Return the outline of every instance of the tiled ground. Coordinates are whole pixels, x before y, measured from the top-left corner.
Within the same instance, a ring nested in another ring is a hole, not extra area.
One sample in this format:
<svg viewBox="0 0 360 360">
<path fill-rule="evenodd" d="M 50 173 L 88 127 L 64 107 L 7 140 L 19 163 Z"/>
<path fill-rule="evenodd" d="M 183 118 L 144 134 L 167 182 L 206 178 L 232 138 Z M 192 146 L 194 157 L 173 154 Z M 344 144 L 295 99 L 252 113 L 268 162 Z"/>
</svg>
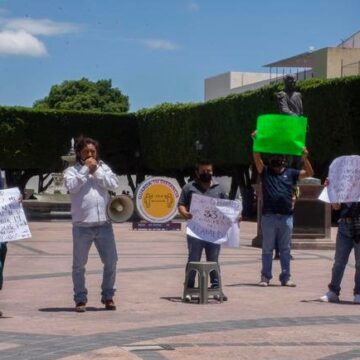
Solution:
<svg viewBox="0 0 360 360">
<path fill-rule="evenodd" d="M 119 257 L 116 303 L 119 309 L 115 312 L 104 311 L 100 301 L 101 264 L 94 248 L 87 267 L 87 282 L 89 293 L 88 311 L 83 315 L 73 312 L 71 272 L 71 223 L 61 222 L 31 222 L 32 239 L 10 244 L 5 272 L 5 287 L 0 293 L 0 308 L 5 314 L 0 320 L 0 359 L 64 359 L 68 360 L 103 359 L 185 360 L 192 359 L 360 359 L 360 306 L 351 304 L 355 261 L 350 262 L 343 281 L 342 302 L 338 304 L 323 304 L 316 300 L 327 290 L 334 251 L 324 250 L 293 250 L 292 273 L 298 285 L 295 289 L 280 287 L 277 278 L 280 263 L 274 262 L 274 285 L 267 288 L 257 287 L 260 268 L 260 249 L 250 247 L 251 240 L 255 235 L 256 223 L 242 222 L 242 245 L 240 249 L 223 249 L 220 259 L 224 289 L 230 300 L 222 304 L 212 301 L 206 305 L 181 303 L 181 298 L 187 249 L 183 232 L 133 232 L 128 224 L 115 225 Z"/>
</svg>

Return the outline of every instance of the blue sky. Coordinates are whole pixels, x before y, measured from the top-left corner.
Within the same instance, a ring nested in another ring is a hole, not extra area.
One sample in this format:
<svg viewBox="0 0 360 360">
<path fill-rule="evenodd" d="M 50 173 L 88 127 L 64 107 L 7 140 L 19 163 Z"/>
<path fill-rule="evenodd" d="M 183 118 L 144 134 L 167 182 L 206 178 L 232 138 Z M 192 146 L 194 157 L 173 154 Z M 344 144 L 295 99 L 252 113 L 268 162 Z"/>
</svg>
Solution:
<svg viewBox="0 0 360 360">
<path fill-rule="evenodd" d="M 32 106 L 34 101 L 47 95 L 52 85 L 84 77 L 94 81 L 101 79 L 112 79 L 113 85 L 129 96 L 131 111 L 154 106 L 164 102 L 199 102 L 203 100 L 204 78 L 230 71 L 266 71 L 262 65 L 306 51 L 311 47 L 318 49 L 328 46 L 334 46 L 360 29 L 360 0 L 352 0 L 182 0 L 0 0 L 0 71 L 2 83 L 0 89 L 0 105 Z"/>
</svg>

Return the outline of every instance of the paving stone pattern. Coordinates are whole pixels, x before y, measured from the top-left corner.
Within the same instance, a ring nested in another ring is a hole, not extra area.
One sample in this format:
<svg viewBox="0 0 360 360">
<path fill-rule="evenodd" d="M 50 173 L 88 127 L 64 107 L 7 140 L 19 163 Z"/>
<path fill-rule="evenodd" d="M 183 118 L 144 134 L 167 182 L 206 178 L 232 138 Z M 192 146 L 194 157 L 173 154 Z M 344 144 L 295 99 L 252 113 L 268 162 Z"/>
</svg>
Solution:
<svg viewBox="0 0 360 360">
<path fill-rule="evenodd" d="M 31 239 L 10 244 L 6 266 L 5 286 L 0 295 L 0 308 L 5 315 L 0 320 L 0 359 L 62 359 L 71 360 L 94 359 L 140 359 L 147 360 L 208 359 L 360 359 L 360 306 L 352 304 L 354 263 L 351 259 L 345 273 L 340 304 L 322 304 L 317 300 L 327 290 L 334 253 L 328 250 L 293 250 L 292 273 L 298 286 L 292 289 L 281 287 L 278 280 L 279 262 L 273 263 L 274 277 L 270 286 L 266 289 L 255 286 L 259 279 L 261 251 L 250 246 L 256 230 L 256 223 L 244 222 L 241 229 L 242 246 L 238 249 L 222 249 L 220 260 L 224 290 L 230 301 L 221 304 L 212 300 L 208 305 L 188 304 L 181 302 L 182 285 L 187 252 L 184 232 L 131 231 L 131 224 L 116 224 L 115 229 L 119 256 L 116 303 L 119 309 L 114 312 L 104 311 L 100 301 L 100 287 L 102 267 L 95 249 L 92 249 L 87 267 L 87 284 L 89 291 L 88 311 L 84 314 L 76 314 L 73 308 L 71 274 L 71 224 L 67 222 L 34 222 L 29 224 L 33 235 Z M 337 232 L 333 228 L 333 239 Z"/>
</svg>

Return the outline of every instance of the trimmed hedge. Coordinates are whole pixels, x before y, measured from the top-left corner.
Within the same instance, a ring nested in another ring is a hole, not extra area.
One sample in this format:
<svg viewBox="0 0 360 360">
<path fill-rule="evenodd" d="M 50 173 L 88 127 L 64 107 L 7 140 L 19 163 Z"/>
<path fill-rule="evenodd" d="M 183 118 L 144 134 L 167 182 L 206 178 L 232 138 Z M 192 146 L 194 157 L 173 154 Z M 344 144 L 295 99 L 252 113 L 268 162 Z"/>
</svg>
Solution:
<svg viewBox="0 0 360 360">
<path fill-rule="evenodd" d="M 198 155 L 195 146 L 197 140 L 204 145 L 200 156 L 212 159 L 219 173 L 228 173 L 236 167 L 249 165 L 252 161 L 252 142 L 250 134 L 255 128 L 257 115 L 278 112 L 277 104 L 274 94 L 281 89 L 283 85 L 278 84 L 247 93 L 230 96 L 205 103 L 195 104 L 163 104 L 157 107 L 128 114 L 113 114 L 61 111 L 39 111 L 22 108 L 0 108 L 0 167 L 6 169 L 37 169 L 43 173 L 63 169 L 60 157 L 68 152 L 71 138 L 82 134 L 94 137 L 99 140 L 102 146 L 102 157 L 118 174 L 145 172 L 151 174 L 172 175 L 178 173 L 189 174 Z M 323 177 L 330 162 L 337 156 L 360 153 L 360 76 L 329 80 L 316 79 L 299 82 L 299 90 L 302 94 L 305 114 L 309 120 L 307 144 L 317 176 Z M 140 158 L 135 157 L 135 152 L 140 152 Z"/>
<path fill-rule="evenodd" d="M 256 91 L 230 96 L 201 104 L 178 104 L 174 105 L 166 104 L 138 113 L 140 136 L 143 152 L 143 164 L 151 171 L 162 172 L 173 172 L 177 170 L 186 170 L 192 168 L 197 155 L 194 141 L 199 140 L 204 146 L 201 156 L 212 159 L 217 168 L 226 172 L 235 166 L 250 164 L 252 160 L 252 141 L 249 134 L 255 129 L 257 116 L 261 114 L 278 112 L 277 104 L 274 94 L 283 87 L 278 84 L 260 89 Z M 329 80 L 323 80 L 315 79 L 299 82 L 299 90 L 302 94 L 305 114 L 309 121 L 309 129 L 307 143 L 312 159 L 321 172 L 335 157 L 346 154 L 360 153 L 360 76 Z"/>
<path fill-rule="evenodd" d="M 63 166 L 61 156 L 67 154 L 70 148 L 71 138 L 75 138 L 81 134 L 96 138 L 100 142 L 102 158 L 110 164 L 116 172 L 122 173 L 134 172 L 134 153 L 139 150 L 138 131 L 136 118 L 135 114 L 112 114 L 65 111 L 40 111 L 22 108 L 7 108 L 1 107 L 0 112 L 0 167 L 4 169 L 37 169 L 46 172 L 62 170 Z"/>
</svg>

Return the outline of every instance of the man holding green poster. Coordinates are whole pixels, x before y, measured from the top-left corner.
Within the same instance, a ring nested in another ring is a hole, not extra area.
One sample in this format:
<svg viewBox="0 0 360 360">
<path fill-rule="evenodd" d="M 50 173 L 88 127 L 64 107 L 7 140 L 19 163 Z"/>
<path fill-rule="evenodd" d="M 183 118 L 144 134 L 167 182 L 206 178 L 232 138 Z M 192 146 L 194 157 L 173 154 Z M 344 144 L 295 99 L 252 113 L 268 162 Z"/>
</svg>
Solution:
<svg viewBox="0 0 360 360">
<path fill-rule="evenodd" d="M 313 169 L 307 157 L 309 153 L 304 146 L 302 158 L 305 167 L 301 170 L 286 167 L 285 155 L 271 155 L 269 159 L 269 165 L 265 166 L 262 160 L 259 152 L 254 149 L 253 156 L 256 168 L 261 177 L 263 199 L 263 203 L 261 225 L 263 241 L 262 242 L 262 265 L 260 286 L 268 286 L 272 277 L 272 256 L 276 242 L 278 242 L 280 253 L 281 274 L 279 278 L 282 286 L 293 287 L 297 285 L 292 281 L 290 271 L 290 244 L 293 226 L 293 214 L 292 191 L 299 178 L 309 177 L 313 175 Z"/>
</svg>

